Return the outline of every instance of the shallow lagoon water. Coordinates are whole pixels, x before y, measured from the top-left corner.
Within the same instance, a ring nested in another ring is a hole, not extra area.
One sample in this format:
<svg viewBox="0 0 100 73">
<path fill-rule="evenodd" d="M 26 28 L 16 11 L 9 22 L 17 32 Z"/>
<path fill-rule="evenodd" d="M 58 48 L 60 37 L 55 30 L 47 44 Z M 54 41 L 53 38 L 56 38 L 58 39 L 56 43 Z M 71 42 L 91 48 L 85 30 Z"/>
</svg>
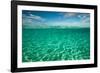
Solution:
<svg viewBox="0 0 100 73">
<path fill-rule="evenodd" d="M 74 28 L 62 29 L 56 29 L 50 28 L 48 29 L 23 29 L 22 32 L 22 62 L 33 62 L 48 61 L 52 61 L 69 60 L 83 60 L 90 59 L 90 29 L 88 28 L 76 28 L 78 29 Z"/>
</svg>

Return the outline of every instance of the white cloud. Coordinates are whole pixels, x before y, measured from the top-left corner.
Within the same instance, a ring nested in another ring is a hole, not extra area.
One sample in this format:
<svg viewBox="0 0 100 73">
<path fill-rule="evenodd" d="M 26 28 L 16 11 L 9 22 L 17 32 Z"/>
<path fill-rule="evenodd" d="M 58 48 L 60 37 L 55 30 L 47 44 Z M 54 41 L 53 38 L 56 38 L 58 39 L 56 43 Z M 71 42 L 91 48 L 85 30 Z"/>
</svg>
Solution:
<svg viewBox="0 0 100 73">
<path fill-rule="evenodd" d="M 45 19 L 41 17 L 36 15 L 30 14 L 29 17 L 30 18 L 42 21 L 46 20 Z"/>
<path fill-rule="evenodd" d="M 90 16 L 87 14 L 80 14 L 79 16 L 78 14 L 78 18 L 80 18 L 81 22 L 84 23 L 90 23 Z"/>
<path fill-rule="evenodd" d="M 84 23 L 89 23 L 90 22 L 90 18 L 86 18 L 81 21 Z"/>
<path fill-rule="evenodd" d="M 68 13 L 63 13 L 64 15 L 64 17 L 72 17 L 77 15 L 77 13 L 71 12 L 66 12 Z"/>
<path fill-rule="evenodd" d="M 23 14 L 23 18 L 26 19 L 36 20 L 41 21 L 45 21 L 45 19 L 40 16 L 35 15 L 31 14 L 27 15 Z"/>
<path fill-rule="evenodd" d="M 40 16 L 35 15 L 31 14 L 26 15 L 28 14 L 24 14 L 22 15 L 23 19 L 22 17 L 22 23 L 24 28 L 31 28 L 40 27 L 44 25 L 45 23 L 45 19 Z"/>
</svg>

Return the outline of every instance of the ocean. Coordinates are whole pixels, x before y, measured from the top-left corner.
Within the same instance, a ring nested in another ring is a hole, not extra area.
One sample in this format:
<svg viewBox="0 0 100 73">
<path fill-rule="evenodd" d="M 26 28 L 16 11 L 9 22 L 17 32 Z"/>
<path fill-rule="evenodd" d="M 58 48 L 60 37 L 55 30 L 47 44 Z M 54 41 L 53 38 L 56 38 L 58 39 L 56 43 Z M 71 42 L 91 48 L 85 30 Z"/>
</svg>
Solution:
<svg viewBox="0 0 100 73">
<path fill-rule="evenodd" d="M 23 28 L 22 31 L 22 62 L 37 62 L 52 61 L 73 60 L 86 60 L 90 59 L 90 28 L 73 28 L 59 29 L 61 28 L 57 29 L 52 28 L 42 29 L 44 28 L 40 29 L 27 29 Z"/>
</svg>

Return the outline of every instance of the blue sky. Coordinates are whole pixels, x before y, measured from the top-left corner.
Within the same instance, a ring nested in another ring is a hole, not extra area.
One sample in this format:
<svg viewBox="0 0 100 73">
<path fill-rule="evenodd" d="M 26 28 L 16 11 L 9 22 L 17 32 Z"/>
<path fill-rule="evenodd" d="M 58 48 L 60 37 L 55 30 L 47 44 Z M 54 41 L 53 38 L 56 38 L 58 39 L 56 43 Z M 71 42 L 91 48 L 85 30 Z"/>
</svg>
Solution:
<svg viewBox="0 0 100 73">
<path fill-rule="evenodd" d="M 50 12 L 46 11 L 35 11 L 23 10 L 22 13 L 22 22 L 23 28 L 40 28 L 55 27 L 56 26 L 64 28 L 67 27 L 79 27 L 77 28 L 81 27 L 85 28 L 90 27 L 90 14 L 88 13 L 82 13 L 68 12 L 54 12 L 48 11 Z"/>
</svg>

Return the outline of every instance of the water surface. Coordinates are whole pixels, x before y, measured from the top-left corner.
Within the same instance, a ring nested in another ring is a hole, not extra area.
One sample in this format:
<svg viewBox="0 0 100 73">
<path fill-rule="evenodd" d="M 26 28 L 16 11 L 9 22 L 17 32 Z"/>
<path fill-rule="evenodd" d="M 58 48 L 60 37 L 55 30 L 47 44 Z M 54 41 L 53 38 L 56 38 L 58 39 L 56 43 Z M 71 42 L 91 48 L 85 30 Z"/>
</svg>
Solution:
<svg viewBox="0 0 100 73">
<path fill-rule="evenodd" d="M 90 29 L 88 28 L 76 28 L 78 29 L 74 28 L 62 29 L 56 29 L 50 28 L 48 29 L 23 29 L 22 32 L 22 62 L 33 62 L 48 61 L 52 61 L 69 60 L 85 60 L 90 59 Z"/>
</svg>

